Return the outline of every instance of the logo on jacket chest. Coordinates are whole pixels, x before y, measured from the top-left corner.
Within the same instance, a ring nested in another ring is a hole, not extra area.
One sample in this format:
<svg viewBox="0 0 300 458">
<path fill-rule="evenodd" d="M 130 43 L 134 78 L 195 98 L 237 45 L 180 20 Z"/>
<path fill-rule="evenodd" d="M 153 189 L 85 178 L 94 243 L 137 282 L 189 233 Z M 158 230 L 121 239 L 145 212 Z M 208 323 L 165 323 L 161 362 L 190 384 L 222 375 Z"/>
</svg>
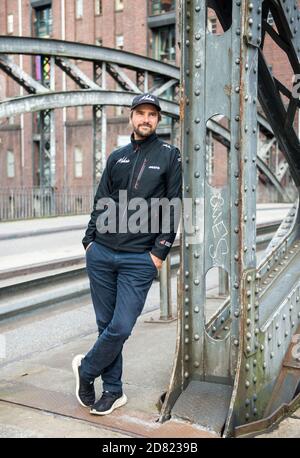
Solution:
<svg viewBox="0 0 300 458">
<path fill-rule="evenodd" d="M 119 162 L 120 164 L 125 163 L 130 163 L 130 159 L 125 156 L 123 157 L 117 161 L 117 165 Z"/>
<path fill-rule="evenodd" d="M 159 166 L 152 165 L 148 167 L 149 169 L 160 170 L 160 166 Z"/>
</svg>

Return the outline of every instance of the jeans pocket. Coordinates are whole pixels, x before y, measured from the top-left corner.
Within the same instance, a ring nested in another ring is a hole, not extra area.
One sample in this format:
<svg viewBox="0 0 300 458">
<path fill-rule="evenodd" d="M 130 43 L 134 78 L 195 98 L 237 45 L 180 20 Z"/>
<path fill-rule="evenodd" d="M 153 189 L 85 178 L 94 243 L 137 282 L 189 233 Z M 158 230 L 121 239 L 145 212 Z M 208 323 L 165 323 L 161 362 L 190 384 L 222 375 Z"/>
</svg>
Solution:
<svg viewBox="0 0 300 458">
<path fill-rule="evenodd" d="M 85 252 L 86 255 L 91 249 L 94 244 L 94 242 L 91 242 L 88 246 Z"/>
<path fill-rule="evenodd" d="M 147 252 L 147 255 L 150 260 L 150 261 L 156 272 L 157 273 L 158 273 L 158 269 L 157 269 L 156 265 L 155 265 L 151 255 L 150 252 Z"/>
</svg>

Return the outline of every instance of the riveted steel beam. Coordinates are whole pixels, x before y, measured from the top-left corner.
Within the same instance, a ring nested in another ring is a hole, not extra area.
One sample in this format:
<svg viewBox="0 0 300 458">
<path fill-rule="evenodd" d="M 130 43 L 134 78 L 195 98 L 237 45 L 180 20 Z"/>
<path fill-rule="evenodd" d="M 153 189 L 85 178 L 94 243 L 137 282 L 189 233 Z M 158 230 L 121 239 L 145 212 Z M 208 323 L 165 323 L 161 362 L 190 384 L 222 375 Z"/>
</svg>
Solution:
<svg viewBox="0 0 300 458">
<path fill-rule="evenodd" d="M 37 81 L 28 74 L 16 64 L 13 61 L 10 56 L 0 55 L 0 68 L 9 76 L 21 86 L 28 92 L 33 94 L 36 93 L 44 93 L 49 92 L 49 89 L 44 86 Z"/>
<path fill-rule="evenodd" d="M 85 73 L 79 69 L 76 65 L 69 60 L 70 59 L 55 57 L 55 61 L 58 67 L 66 73 L 77 85 L 83 89 L 88 89 L 101 90 L 101 87 L 85 75 Z"/>
<path fill-rule="evenodd" d="M 241 2 L 210 1 L 205 5 L 197 0 L 181 1 L 182 9 L 182 82 L 181 105 L 184 196 L 183 220 L 193 221 L 190 233 L 186 228 L 183 233 L 182 264 L 180 283 L 180 333 L 170 385 L 162 407 L 160 422 L 173 416 L 183 418 L 212 429 L 225 436 L 232 435 L 237 427 L 263 417 L 270 410 L 270 402 L 283 359 L 300 320 L 299 291 L 297 272 L 300 263 L 299 220 L 298 206 L 285 220 L 266 259 L 257 268 L 255 240 L 256 212 L 256 168 L 258 164 L 267 176 L 268 171 L 258 156 L 258 95 L 270 125 L 292 170 L 293 178 L 297 185 L 300 176 L 298 164 L 300 155 L 298 140 L 293 130 L 294 120 L 298 107 L 296 102 L 283 108 L 278 86 L 265 63 L 263 46 L 266 31 L 263 27 L 269 10 L 273 10 L 279 36 L 293 68 L 297 69 L 295 42 L 296 31 L 291 28 L 292 19 L 283 12 L 285 1 L 279 2 L 257 0 Z M 206 148 L 206 137 L 208 122 L 217 113 L 228 119 L 229 133 L 224 135 L 220 126 L 216 128 L 216 135 L 224 140 L 228 148 L 227 183 L 220 190 L 208 183 L 209 157 Z M 210 321 L 206 322 L 205 294 L 206 274 L 213 267 L 219 267 L 229 274 L 229 296 Z M 207 5 L 214 9 L 226 33 L 214 37 L 206 29 Z M 274 184 L 282 193 L 286 192 L 275 179 Z M 300 21 L 297 7 L 293 17 Z"/>
<path fill-rule="evenodd" d="M 90 105 L 121 106 L 131 106 L 133 96 L 137 94 L 130 92 L 106 91 L 84 90 L 80 90 L 76 91 L 59 92 L 19 97 L 12 100 L 7 100 L 0 102 L 0 117 L 6 117 L 28 112 L 33 112 L 48 108 L 58 108 Z M 177 103 L 162 100 L 160 101 L 163 113 L 176 118 L 179 116 L 179 108 Z"/>
<path fill-rule="evenodd" d="M 178 80 L 180 73 L 178 68 L 172 65 L 160 62 L 156 60 L 123 51 L 108 48 L 65 41 L 55 40 L 49 40 L 25 37 L 16 37 L 0 36 L 0 54 L 44 55 L 55 56 L 91 61 L 106 62 L 137 71 L 143 69 L 147 71 L 151 74 L 160 74 L 166 77 L 174 78 Z"/>
</svg>

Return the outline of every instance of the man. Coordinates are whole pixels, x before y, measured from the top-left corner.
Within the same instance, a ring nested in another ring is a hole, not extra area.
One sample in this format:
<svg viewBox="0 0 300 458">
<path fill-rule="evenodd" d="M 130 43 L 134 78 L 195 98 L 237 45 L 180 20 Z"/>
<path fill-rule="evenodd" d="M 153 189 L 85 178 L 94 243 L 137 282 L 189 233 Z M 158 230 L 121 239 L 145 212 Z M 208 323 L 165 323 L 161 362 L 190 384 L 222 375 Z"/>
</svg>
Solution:
<svg viewBox="0 0 300 458">
<path fill-rule="evenodd" d="M 180 154 L 178 149 L 158 139 L 156 129 L 161 118 L 161 108 L 157 97 L 151 94 L 142 94 L 135 97 L 132 102 L 130 120 L 133 130 L 130 144 L 115 151 L 108 158 L 94 201 L 94 207 L 83 242 L 86 252 L 86 262 L 99 336 L 91 350 L 85 356 L 77 355 L 73 360 L 72 365 L 76 380 L 76 395 L 80 404 L 90 408 L 92 414 L 105 415 L 128 402 L 122 388 L 122 349 L 143 309 L 147 294 L 153 281 L 169 252 L 176 235 L 177 225 L 173 212 L 170 222 L 169 230 L 164 230 L 162 223 L 161 208 L 153 211 L 152 204 L 153 198 L 160 202 L 162 198 L 180 200 L 181 194 L 181 167 Z M 95 402 L 94 380 L 100 376 L 103 382 L 103 393 L 101 399 Z M 133 208 L 138 203 L 141 207 L 144 202 L 144 211 L 135 216 Z"/>
</svg>

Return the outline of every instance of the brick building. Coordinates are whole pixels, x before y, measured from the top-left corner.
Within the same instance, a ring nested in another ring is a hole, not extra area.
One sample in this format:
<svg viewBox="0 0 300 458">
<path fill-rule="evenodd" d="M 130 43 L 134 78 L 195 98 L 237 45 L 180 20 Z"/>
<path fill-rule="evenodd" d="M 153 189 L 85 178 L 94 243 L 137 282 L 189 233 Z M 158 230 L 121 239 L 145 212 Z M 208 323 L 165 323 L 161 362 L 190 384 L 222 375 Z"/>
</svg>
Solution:
<svg viewBox="0 0 300 458">
<path fill-rule="evenodd" d="M 0 25 L 3 35 L 44 37 L 79 42 L 120 49 L 147 56 L 179 65 L 180 59 L 178 43 L 178 11 L 175 0 L 1 0 Z M 72 187 L 91 185 L 93 180 L 92 136 L 92 107 L 80 107 L 55 110 L 56 160 L 55 186 L 59 189 L 65 186 Z M 37 186 L 41 185 L 39 149 L 39 113 L 17 116 L 4 120 L 0 119 L 0 188 Z M 108 120 L 107 155 L 116 147 L 128 141 L 130 130 L 128 123 L 128 110 L 121 107 L 111 107 L 107 109 Z M 283 54 L 272 40 L 268 39 L 266 57 L 273 72 L 279 80 L 291 87 L 292 73 Z M 0 70 L 0 100 L 26 93 Z M 14 56 L 15 62 L 37 79 L 41 78 L 39 57 Z M 57 90 L 75 89 L 75 83 L 58 72 L 56 76 Z M 212 10 L 208 14 L 208 26 L 212 33 L 222 33 L 220 25 Z M 226 169 L 218 166 L 216 159 L 213 168 L 218 171 L 218 179 L 215 172 L 215 184 L 223 185 Z M 77 66 L 92 77 L 92 70 L 87 63 L 76 61 Z M 108 88 L 116 90 L 116 82 L 109 81 Z M 167 133 L 169 129 L 162 129 L 161 133 Z M 168 119 L 163 121 L 168 128 Z"/>
</svg>

